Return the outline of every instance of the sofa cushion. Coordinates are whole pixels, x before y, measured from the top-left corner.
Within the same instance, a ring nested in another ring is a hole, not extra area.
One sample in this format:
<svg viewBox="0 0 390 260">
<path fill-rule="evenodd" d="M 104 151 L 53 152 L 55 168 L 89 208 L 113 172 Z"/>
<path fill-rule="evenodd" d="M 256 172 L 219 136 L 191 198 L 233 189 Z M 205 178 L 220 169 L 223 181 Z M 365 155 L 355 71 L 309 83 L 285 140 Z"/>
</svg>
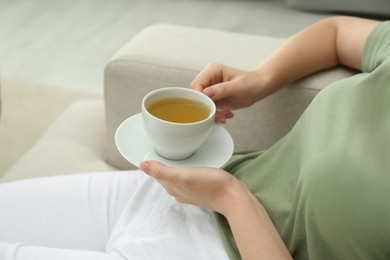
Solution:
<svg viewBox="0 0 390 260">
<path fill-rule="evenodd" d="M 5 182 L 29 178 L 59 175 L 93 171 L 111 171 L 116 169 L 105 162 L 105 134 L 104 105 L 102 100 L 84 100 L 76 102 L 69 106 L 53 124 L 48 129 L 29 151 L 22 156 L 1 178 L 0 182 Z"/>
<path fill-rule="evenodd" d="M 327 1 L 319 0 L 287 0 L 287 4 L 292 7 L 300 9 L 313 11 L 332 12 L 338 12 L 359 15 L 365 14 L 365 15 L 390 17 L 390 1 L 386 0 L 361 0 L 357 1 L 353 0 L 325 0 Z"/>
</svg>

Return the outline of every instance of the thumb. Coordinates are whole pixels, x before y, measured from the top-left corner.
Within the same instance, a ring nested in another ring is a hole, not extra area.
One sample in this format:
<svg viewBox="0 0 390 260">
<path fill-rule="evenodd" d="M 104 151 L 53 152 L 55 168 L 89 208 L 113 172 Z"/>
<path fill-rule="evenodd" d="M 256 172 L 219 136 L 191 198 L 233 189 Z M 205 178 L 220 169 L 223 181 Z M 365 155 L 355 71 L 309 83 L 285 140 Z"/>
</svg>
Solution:
<svg viewBox="0 0 390 260">
<path fill-rule="evenodd" d="M 166 180 L 169 175 L 167 174 L 171 168 L 159 162 L 155 161 L 144 161 L 139 164 L 139 169 L 143 171 L 145 173 L 149 175 L 157 180 Z"/>
<path fill-rule="evenodd" d="M 219 83 L 204 89 L 203 92 L 205 94 L 209 97 L 214 101 L 218 101 L 225 98 L 235 96 L 235 92 L 237 92 L 239 88 L 238 88 L 236 83 L 233 81 L 227 81 L 229 82 L 225 82 Z"/>
</svg>

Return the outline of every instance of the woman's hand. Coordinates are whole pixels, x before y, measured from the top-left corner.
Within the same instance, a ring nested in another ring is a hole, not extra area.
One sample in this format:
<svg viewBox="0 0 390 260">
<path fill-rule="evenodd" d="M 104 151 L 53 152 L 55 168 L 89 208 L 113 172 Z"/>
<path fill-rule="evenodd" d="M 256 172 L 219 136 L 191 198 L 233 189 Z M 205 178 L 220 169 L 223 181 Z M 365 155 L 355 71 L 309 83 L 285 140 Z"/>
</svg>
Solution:
<svg viewBox="0 0 390 260">
<path fill-rule="evenodd" d="M 211 63 L 200 72 L 190 85 L 192 89 L 202 92 L 215 101 L 218 111 L 216 117 L 216 122 L 221 123 L 225 123 L 227 119 L 233 117 L 232 110 L 248 107 L 269 94 L 270 94 L 265 87 L 266 77 L 261 76 L 257 71 L 247 71 L 229 67 L 221 64 Z"/>
<path fill-rule="evenodd" d="M 228 221 L 234 237 L 239 249 L 242 259 L 292 259 L 288 251 L 267 213 L 263 207 L 249 191 L 246 186 L 232 175 L 220 169 L 212 168 L 180 168 L 168 167 L 156 161 L 144 161 L 139 166 L 140 169 L 158 181 L 166 190 L 171 195 L 179 202 L 195 205 L 213 210 L 225 216 Z"/>
<path fill-rule="evenodd" d="M 215 168 L 197 168 L 193 167 L 189 168 L 180 168 L 168 167 L 156 161 L 144 161 L 138 167 L 147 174 L 156 179 L 166 190 L 170 195 L 174 197 L 178 202 L 195 205 L 213 210 L 222 214 L 226 214 L 231 207 L 232 196 L 240 192 L 246 192 L 246 186 L 243 184 L 233 176 L 223 170 Z"/>
</svg>

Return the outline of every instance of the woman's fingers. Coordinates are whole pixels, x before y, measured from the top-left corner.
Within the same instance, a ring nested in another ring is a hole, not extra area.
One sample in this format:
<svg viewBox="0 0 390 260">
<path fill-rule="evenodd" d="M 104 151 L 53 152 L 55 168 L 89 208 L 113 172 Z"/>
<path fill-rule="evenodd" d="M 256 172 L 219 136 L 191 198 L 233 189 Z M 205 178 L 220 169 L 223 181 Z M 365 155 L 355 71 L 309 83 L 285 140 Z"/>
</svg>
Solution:
<svg viewBox="0 0 390 260">
<path fill-rule="evenodd" d="M 173 183 L 181 182 L 185 176 L 184 175 L 186 174 L 183 174 L 184 168 L 176 167 L 169 167 L 160 162 L 156 161 L 148 160 L 150 161 L 144 161 L 140 163 L 139 168 L 141 170 L 155 179 L 160 182 Z"/>
<path fill-rule="evenodd" d="M 241 93 L 238 93 L 239 89 L 238 82 L 234 80 L 230 81 L 228 81 L 216 84 L 207 88 L 203 91 L 203 93 L 210 97 L 210 98 L 216 102 L 221 101 L 227 98 L 231 98 L 231 97 L 235 98 Z M 222 110 L 226 107 L 221 107 Z"/>
<path fill-rule="evenodd" d="M 218 110 L 216 114 L 215 121 L 217 123 L 224 124 L 228 121 L 226 120 L 234 117 L 234 113 L 230 110 Z"/>
<path fill-rule="evenodd" d="M 139 168 L 144 172 L 157 180 L 161 180 L 164 181 L 169 175 L 169 171 L 168 167 L 161 163 L 156 161 L 144 161 L 140 163 Z"/>
<path fill-rule="evenodd" d="M 209 63 L 195 78 L 190 84 L 190 88 L 191 88 L 200 92 L 203 92 L 204 89 L 208 88 L 208 87 L 218 83 L 223 82 L 223 65 L 214 63 Z"/>
</svg>

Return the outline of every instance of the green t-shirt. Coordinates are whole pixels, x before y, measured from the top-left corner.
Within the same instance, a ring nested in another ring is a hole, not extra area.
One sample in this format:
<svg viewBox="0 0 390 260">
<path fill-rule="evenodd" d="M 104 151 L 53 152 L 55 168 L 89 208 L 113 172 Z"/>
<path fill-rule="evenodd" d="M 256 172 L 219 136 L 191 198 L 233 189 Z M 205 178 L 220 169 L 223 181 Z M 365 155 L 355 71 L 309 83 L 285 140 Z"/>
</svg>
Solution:
<svg viewBox="0 0 390 260">
<path fill-rule="evenodd" d="M 363 72 L 354 76 L 333 83 L 318 94 L 293 128 L 285 137 L 266 151 L 236 154 L 224 168 L 246 184 L 251 191 L 264 206 L 294 259 L 390 259 L 390 65 L 390 22 L 383 22 L 374 29 L 367 41 L 362 62 Z M 239 253 L 227 221 L 223 216 L 216 214 L 218 225 L 228 253 L 231 259 L 240 259 Z"/>
</svg>

